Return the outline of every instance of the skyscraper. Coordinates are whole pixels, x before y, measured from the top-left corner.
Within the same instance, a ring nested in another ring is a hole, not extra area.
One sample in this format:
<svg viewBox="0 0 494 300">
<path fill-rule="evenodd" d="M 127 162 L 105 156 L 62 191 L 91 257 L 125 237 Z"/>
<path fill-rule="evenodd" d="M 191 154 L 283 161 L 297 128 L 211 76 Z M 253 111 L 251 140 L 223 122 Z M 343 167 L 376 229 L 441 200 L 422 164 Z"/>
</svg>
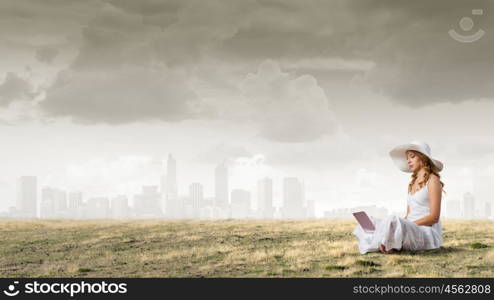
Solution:
<svg viewBox="0 0 494 300">
<path fill-rule="evenodd" d="M 130 210 L 129 209 L 128 200 L 127 196 L 123 195 L 119 195 L 117 196 L 112 198 L 111 201 L 111 214 L 112 218 L 120 219 L 124 218 L 128 218 Z"/>
<path fill-rule="evenodd" d="M 214 206 L 224 208 L 228 207 L 229 201 L 229 195 L 228 174 L 228 170 L 227 166 L 225 162 L 223 162 L 215 168 L 215 197 Z"/>
<path fill-rule="evenodd" d="M 200 183 L 196 182 L 193 182 L 189 187 L 189 197 L 192 204 L 193 216 L 194 217 L 198 217 L 199 215 L 199 211 L 203 201 L 204 201 L 203 191 L 203 187 Z"/>
<path fill-rule="evenodd" d="M 73 191 L 68 193 L 68 206 L 69 216 L 73 218 L 81 218 L 82 216 L 82 209 L 84 206 L 83 197 L 83 193 L 80 191 Z"/>
<path fill-rule="evenodd" d="M 138 216 L 143 217 L 162 217 L 163 215 L 160 208 L 160 194 L 158 190 L 158 186 L 154 185 L 147 185 L 142 187 L 142 193 L 134 195 L 134 207 Z"/>
<path fill-rule="evenodd" d="M 65 218 L 73 216 L 70 212 L 67 200 L 67 192 L 61 189 L 52 187 L 42 187 L 41 192 L 40 214 L 40 218 Z"/>
<path fill-rule="evenodd" d="M 17 193 L 16 206 L 18 211 L 21 217 L 33 218 L 37 217 L 37 176 L 21 176 L 17 181 Z"/>
<path fill-rule="evenodd" d="M 166 174 L 163 182 L 162 178 L 162 187 L 161 187 L 164 206 L 165 215 L 170 218 L 178 218 L 182 216 L 182 204 L 178 196 L 177 179 L 176 160 L 169 153 L 166 165 Z"/>
<path fill-rule="evenodd" d="M 69 192 L 68 197 L 68 208 L 71 209 L 76 210 L 83 206 L 83 193 L 80 191 L 72 191 L 74 192 Z"/>
<path fill-rule="evenodd" d="M 273 218 L 274 214 L 273 199 L 273 183 L 272 179 L 266 177 L 266 178 L 259 180 L 257 184 L 258 194 L 258 207 L 259 215 L 264 218 Z"/>
<path fill-rule="evenodd" d="M 55 217 L 55 209 L 56 189 L 49 187 L 42 187 L 41 192 L 40 214 L 40 218 L 51 218 Z"/>
<path fill-rule="evenodd" d="M 68 209 L 67 202 L 67 192 L 63 190 L 59 189 L 56 189 L 55 200 L 55 210 L 58 214 L 67 213 L 67 207 Z"/>
<path fill-rule="evenodd" d="M 167 172 L 166 168 L 167 164 L 165 160 L 163 160 L 162 163 L 160 179 L 160 186 L 159 190 L 161 198 L 160 201 L 160 208 L 163 214 L 166 215 L 166 189 L 167 183 L 166 185 L 167 177 Z"/>
</svg>

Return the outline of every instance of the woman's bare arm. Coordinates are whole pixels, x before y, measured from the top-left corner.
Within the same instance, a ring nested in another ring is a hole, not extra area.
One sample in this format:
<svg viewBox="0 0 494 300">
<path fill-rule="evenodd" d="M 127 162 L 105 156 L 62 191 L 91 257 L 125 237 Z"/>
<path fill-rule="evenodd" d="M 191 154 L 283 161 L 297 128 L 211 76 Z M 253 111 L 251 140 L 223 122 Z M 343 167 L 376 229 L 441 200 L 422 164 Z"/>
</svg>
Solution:
<svg viewBox="0 0 494 300">
<path fill-rule="evenodd" d="M 440 218 L 441 200 L 441 185 L 439 179 L 436 175 L 431 174 L 428 184 L 430 202 L 430 206 L 429 215 L 414 221 L 417 225 L 421 225 L 430 226 L 438 222 Z"/>
<path fill-rule="evenodd" d="M 407 203 L 407 208 L 405 217 L 404 217 L 406 220 L 410 211 L 410 208 L 408 204 Z"/>
</svg>

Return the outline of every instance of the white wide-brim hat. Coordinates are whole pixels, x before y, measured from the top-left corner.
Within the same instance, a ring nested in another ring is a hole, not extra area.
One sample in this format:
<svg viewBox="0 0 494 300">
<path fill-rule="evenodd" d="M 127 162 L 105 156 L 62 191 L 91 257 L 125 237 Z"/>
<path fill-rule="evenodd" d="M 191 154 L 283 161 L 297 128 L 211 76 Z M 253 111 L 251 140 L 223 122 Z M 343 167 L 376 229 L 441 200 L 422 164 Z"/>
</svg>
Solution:
<svg viewBox="0 0 494 300">
<path fill-rule="evenodd" d="M 399 145 L 392 149 L 389 153 L 393 161 L 398 168 L 402 171 L 411 173 L 412 171 L 408 166 L 406 151 L 410 150 L 414 150 L 419 152 L 427 156 L 431 161 L 436 172 L 440 172 L 443 168 L 443 163 L 440 161 L 432 158 L 431 154 L 431 150 L 428 144 L 424 142 L 418 141 L 414 141 L 407 144 Z"/>
</svg>

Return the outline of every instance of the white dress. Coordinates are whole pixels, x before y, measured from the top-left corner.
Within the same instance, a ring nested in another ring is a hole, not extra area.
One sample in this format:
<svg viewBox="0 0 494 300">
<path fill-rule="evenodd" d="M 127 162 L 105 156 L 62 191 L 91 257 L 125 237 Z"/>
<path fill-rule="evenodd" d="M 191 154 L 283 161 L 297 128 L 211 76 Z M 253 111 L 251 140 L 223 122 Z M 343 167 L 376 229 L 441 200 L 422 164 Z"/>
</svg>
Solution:
<svg viewBox="0 0 494 300">
<path fill-rule="evenodd" d="M 412 222 L 428 215 L 430 207 L 429 204 L 428 188 L 427 184 L 414 194 L 408 194 L 407 203 L 410 209 L 407 219 L 401 217 L 393 216 L 388 216 L 383 219 L 376 218 L 369 216 L 377 229 L 371 233 L 365 232 L 358 223 L 353 233 L 357 237 L 359 250 L 361 254 L 372 252 L 379 251 L 379 245 L 383 244 L 386 250 L 394 249 L 413 250 L 426 250 L 439 248 L 443 243 L 441 220 L 431 226 L 418 225 Z"/>
</svg>

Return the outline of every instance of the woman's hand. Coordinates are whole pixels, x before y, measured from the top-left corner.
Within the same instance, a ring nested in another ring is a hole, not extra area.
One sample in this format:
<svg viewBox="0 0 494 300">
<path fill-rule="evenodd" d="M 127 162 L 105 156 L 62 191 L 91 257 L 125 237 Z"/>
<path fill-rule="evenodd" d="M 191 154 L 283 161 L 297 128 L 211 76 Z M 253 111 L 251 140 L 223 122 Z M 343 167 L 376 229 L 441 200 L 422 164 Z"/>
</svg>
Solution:
<svg viewBox="0 0 494 300">
<path fill-rule="evenodd" d="M 420 219 L 414 221 L 414 223 L 418 225 L 419 226 L 432 226 L 432 225 L 437 222 L 432 221 L 432 219 L 430 215 L 425 217 L 424 217 Z"/>
</svg>

